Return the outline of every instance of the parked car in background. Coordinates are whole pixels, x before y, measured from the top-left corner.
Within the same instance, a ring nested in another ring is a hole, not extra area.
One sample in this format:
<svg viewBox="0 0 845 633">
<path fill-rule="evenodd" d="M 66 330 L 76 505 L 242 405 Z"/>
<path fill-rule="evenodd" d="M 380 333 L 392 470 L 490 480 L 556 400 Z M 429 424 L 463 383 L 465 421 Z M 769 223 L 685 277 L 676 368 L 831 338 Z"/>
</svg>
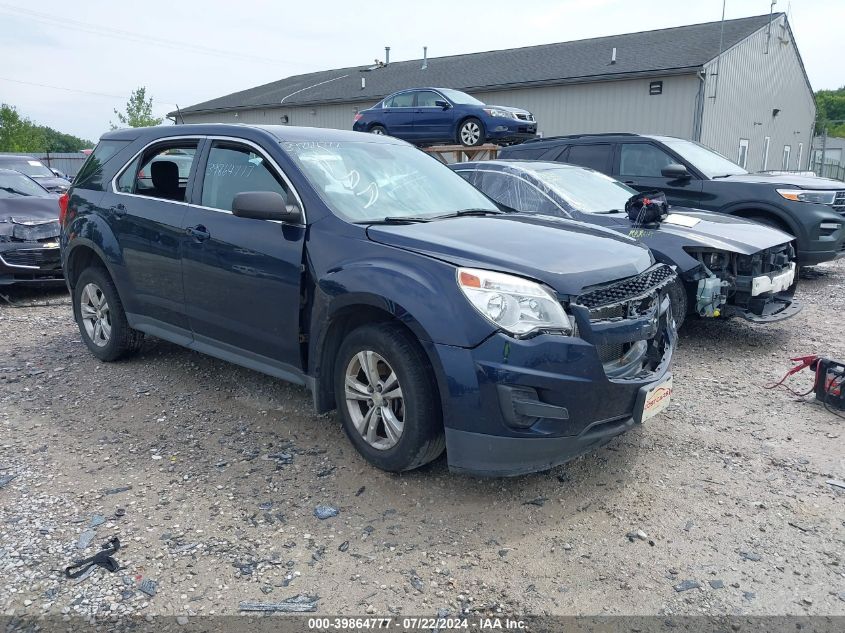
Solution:
<svg viewBox="0 0 845 633">
<path fill-rule="evenodd" d="M 497 160 L 454 164 L 449 166 L 503 208 L 523 213 L 551 215 L 603 226 L 640 240 L 651 249 L 657 260 L 674 267 L 679 276 L 670 290 L 676 323 L 679 328 L 688 314 L 704 317 L 741 317 L 756 323 L 779 321 L 797 314 L 802 306 L 792 298 L 798 277 L 791 234 L 744 219 L 673 206 L 669 214 L 657 221 L 645 223 L 631 220 L 626 212 L 629 201 L 638 196 L 635 190 L 597 171 L 576 166 L 542 161 Z"/>
<path fill-rule="evenodd" d="M 799 265 L 812 265 L 845 256 L 845 183 L 828 179 L 791 174 L 749 173 L 723 156 L 698 143 L 671 137 L 619 133 L 566 136 L 536 140 L 519 147 L 506 148 L 498 154 L 501 159 L 536 159 L 576 164 L 606 173 L 639 191 L 663 190 L 671 204 L 743 217 L 777 228 L 796 236 Z"/>
<path fill-rule="evenodd" d="M 58 197 L 50 193 L 34 180 L 17 171 L 0 168 L 0 285 L 27 283 L 63 283 L 59 246 Z"/>
<path fill-rule="evenodd" d="M 536 137 L 537 125 L 533 115 L 526 110 L 512 107 L 487 105 L 466 93 L 446 88 L 417 88 L 394 93 L 373 106 L 356 114 L 354 118 L 353 130 L 397 137 L 415 144 L 458 143 L 467 146 L 478 146 L 488 141 L 502 144 L 516 143 Z"/>
<path fill-rule="evenodd" d="M 671 393 L 670 363 L 675 336 L 666 289 L 676 275 L 638 242 L 604 229 L 557 219 L 504 212 L 448 168 L 401 140 L 327 129 L 212 124 L 125 129 L 106 133 L 61 202 L 62 255 L 74 313 L 83 340 L 93 355 L 110 362 L 137 350 L 146 333 L 310 388 L 318 412 L 337 408 L 346 433 L 359 452 L 374 465 L 390 471 L 410 470 L 436 458 L 445 449 L 453 470 L 490 475 L 511 475 L 549 468 L 605 442 L 665 408 Z M 176 162 L 165 158 L 177 149 L 193 157 L 188 182 L 183 185 Z M 139 188 L 138 177 L 150 165 L 153 189 Z M 621 307 L 624 315 L 609 323 L 602 314 L 608 306 Z"/>
<path fill-rule="evenodd" d="M 62 193 L 68 189 L 70 185 L 70 181 L 56 176 L 50 169 L 39 160 L 31 156 L 25 155 L 0 155 L 0 168 L 16 170 L 35 180 L 43 187 L 52 193 Z"/>
</svg>

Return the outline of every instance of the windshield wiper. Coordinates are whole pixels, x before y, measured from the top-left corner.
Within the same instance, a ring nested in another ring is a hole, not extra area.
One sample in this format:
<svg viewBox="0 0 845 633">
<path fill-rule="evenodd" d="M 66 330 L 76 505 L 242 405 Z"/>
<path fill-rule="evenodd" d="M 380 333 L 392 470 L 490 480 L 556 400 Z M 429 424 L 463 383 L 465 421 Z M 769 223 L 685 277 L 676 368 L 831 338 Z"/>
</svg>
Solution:
<svg viewBox="0 0 845 633">
<path fill-rule="evenodd" d="M 375 219 L 357 222 L 355 224 L 399 224 L 418 223 L 429 222 L 432 218 L 428 217 L 408 216 L 390 216 L 379 219 Z"/>
<path fill-rule="evenodd" d="M 479 208 L 472 208 L 470 209 L 465 209 L 446 214 L 434 216 L 432 219 L 444 219 L 457 217 L 470 216 L 500 215 L 510 213 L 499 209 Z"/>
</svg>

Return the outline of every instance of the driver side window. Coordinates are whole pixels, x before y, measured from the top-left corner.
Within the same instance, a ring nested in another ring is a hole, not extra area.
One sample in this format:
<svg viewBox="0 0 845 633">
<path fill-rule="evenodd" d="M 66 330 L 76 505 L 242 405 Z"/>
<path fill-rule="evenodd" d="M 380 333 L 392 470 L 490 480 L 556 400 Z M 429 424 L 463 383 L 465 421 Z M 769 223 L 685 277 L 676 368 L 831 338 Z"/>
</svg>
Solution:
<svg viewBox="0 0 845 633">
<path fill-rule="evenodd" d="M 249 147 L 227 142 L 217 141 L 212 147 L 209 153 L 202 189 L 201 206 L 228 211 L 232 211 L 234 197 L 241 192 L 266 191 L 278 193 L 288 202 L 288 188 L 275 173 L 264 157 Z"/>
<path fill-rule="evenodd" d="M 619 176 L 633 176 L 662 178 L 662 169 L 670 164 L 678 162 L 660 149 L 648 143 L 623 143 L 621 147 Z"/>
</svg>

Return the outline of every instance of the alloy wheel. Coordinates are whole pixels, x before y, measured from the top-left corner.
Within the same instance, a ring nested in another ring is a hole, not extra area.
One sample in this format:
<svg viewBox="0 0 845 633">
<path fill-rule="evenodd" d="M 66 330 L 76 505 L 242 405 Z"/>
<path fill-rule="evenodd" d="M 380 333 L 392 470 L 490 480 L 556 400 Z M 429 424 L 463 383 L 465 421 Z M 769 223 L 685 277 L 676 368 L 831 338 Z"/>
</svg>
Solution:
<svg viewBox="0 0 845 633">
<path fill-rule="evenodd" d="M 80 312 L 85 331 L 92 342 L 99 347 L 107 346 L 111 338 L 112 326 L 110 308 L 101 288 L 93 283 L 88 283 L 83 289 L 80 296 Z"/>
<path fill-rule="evenodd" d="M 373 134 L 378 135 L 384 135 L 384 129 L 380 127 L 376 127 L 371 130 L 372 135 Z"/>
<path fill-rule="evenodd" d="M 461 135 L 461 141 L 466 145 L 473 145 L 477 143 L 481 134 L 481 130 L 479 125 L 473 121 L 467 121 L 461 128 L 460 137 Z"/>
<path fill-rule="evenodd" d="M 365 350 L 357 353 L 348 363 L 345 374 L 345 398 L 347 407 L 355 429 L 370 446 L 379 450 L 386 450 L 395 446 L 401 438 L 404 426 L 405 409 L 403 393 L 395 372 L 383 357 L 373 351 Z"/>
</svg>

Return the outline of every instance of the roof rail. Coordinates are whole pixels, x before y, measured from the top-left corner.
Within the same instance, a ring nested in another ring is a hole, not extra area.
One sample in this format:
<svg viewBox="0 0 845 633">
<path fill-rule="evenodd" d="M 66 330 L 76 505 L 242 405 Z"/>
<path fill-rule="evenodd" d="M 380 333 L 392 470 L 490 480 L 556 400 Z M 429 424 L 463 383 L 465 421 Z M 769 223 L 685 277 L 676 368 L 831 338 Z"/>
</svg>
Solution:
<svg viewBox="0 0 845 633">
<path fill-rule="evenodd" d="M 591 133 L 567 135 L 563 135 L 547 137 L 537 137 L 524 141 L 523 144 L 542 142 L 550 140 L 575 139 L 589 137 L 623 136 L 640 136 L 638 133 L 619 132 L 617 133 Z"/>
</svg>

